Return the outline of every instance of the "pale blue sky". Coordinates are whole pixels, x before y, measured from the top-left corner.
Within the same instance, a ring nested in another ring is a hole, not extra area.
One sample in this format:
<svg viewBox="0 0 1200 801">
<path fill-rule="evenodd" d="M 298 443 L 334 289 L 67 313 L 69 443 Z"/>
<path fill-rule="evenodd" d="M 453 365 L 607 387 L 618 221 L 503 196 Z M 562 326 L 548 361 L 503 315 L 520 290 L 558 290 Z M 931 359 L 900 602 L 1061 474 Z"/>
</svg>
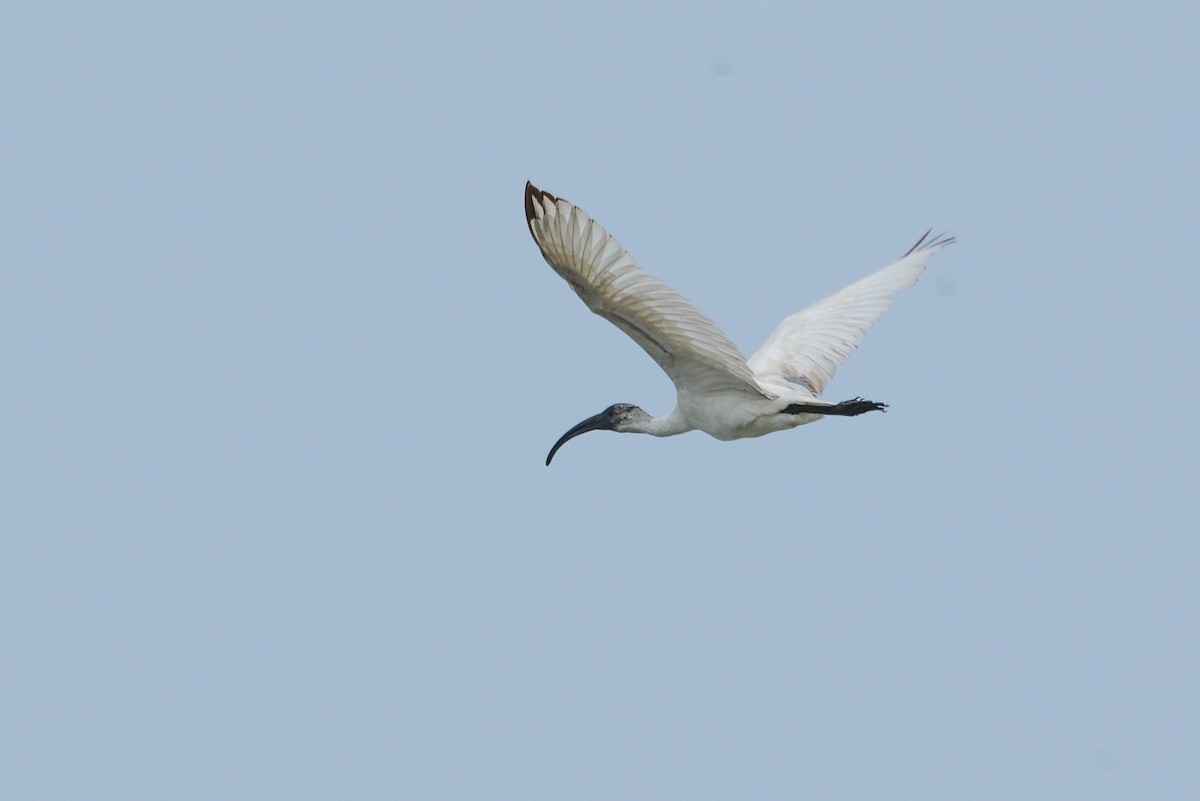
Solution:
<svg viewBox="0 0 1200 801">
<path fill-rule="evenodd" d="M 1194 4 L 682 4 L 17 4 L 0 13 L 0 368 L 0 797 L 18 799 L 1139 799 L 1200 796 L 1200 515 L 1197 511 L 1200 201 L 1200 12 Z M 587 311 L 541 259 L 523 223 L 522 190 L 527 179 L 588 209 L 652 272 L 677 287 L 751 352 L 781 318 L 900 256 L 929 226 L 958 236 L 839 373 L 828 396 L 888 401 L 889 414 L 828 421 L 749 442 L 590 435 L 568 445 L 548 470 L 542 459 L 565 428 L 619 400 L 667 413 L 674 389 L 639 348 Z"/>
</svg>

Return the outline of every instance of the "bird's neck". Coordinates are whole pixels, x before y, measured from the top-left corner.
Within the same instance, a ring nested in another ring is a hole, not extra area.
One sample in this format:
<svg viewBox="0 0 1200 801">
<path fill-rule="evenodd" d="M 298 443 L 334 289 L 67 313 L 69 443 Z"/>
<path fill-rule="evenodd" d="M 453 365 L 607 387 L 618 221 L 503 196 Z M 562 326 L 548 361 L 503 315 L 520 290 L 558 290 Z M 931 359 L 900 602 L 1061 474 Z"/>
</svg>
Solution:
<svg viewBox="0 0 1200 801">
<path fill-rule="evenodd" d="M 685 433 L 694 429 L 690 422 L 684 417 L 677 406 L 670 414 L 662 417 L 653 417 L 643 426 L 638 430 L 643 433 L 658 437 L 666 437 Z"/>
</svg>

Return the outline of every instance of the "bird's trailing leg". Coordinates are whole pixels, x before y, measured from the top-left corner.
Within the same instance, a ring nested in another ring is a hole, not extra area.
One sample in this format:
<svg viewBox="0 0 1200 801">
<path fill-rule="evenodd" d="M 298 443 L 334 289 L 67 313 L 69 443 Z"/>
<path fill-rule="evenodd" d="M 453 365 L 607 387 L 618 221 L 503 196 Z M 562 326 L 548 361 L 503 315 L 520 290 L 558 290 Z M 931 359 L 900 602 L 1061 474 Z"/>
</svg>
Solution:
<svg viewBox="0 0 1200 801">
<path fill-rule="evenodd" d="M 780 413 L 791 414 L 812 414 L 846 416 L 855 416 L 872 411 L 885 411 L 888 404 L 865 400 L 861 398 L 857 398 L 832 405 L 816 404 L 792 404 L 784 408 Z"/>
</svg>

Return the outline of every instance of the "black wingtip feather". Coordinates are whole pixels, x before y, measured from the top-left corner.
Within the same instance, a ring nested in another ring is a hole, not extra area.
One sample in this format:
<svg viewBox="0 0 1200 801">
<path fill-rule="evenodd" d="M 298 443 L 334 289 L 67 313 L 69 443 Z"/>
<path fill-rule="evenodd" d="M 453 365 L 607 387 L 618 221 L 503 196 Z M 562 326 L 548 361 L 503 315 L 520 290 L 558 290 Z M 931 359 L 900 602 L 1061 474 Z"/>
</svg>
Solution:
<svg viewBox="0 0 1200 801">
<path fill-rule="evenodd" d="M 940 246 L 949 245 L 956 242 L 956 238 L 952 236 L 948 236 L 944 234 L 938 234 L 931 237 L 932 229 L 928 229 L 920 238 L 904 255 L 906 257 L 918 251 Z"/>
<path fill-rule="evenodd" d="M 531 183 L 531 181 L 527 181 L 525 189 L 525 209 L 527 224 L 529 228 L 531 235 L 533 235 L 532 223 L 535 218 L 535 202 L 547 200 L 552 204 L 557 203 L 559 199 L 550 193 L 540 189 Z"/>
</svg>

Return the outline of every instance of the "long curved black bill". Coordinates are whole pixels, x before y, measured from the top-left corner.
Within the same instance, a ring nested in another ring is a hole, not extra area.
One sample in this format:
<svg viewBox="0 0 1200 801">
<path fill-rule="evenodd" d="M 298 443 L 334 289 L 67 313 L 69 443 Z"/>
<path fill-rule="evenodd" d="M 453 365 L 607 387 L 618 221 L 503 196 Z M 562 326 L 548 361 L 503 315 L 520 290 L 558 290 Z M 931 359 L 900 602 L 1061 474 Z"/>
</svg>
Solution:
<svg viewBox="0 0 1200 801">
<path fill-rule="evenodd" d="M 554 445 L 547 456 L 545 463 L 548 467 L 556 453 L 566 442 L 575 437 L 593 430 L 612 430 L 611 416 L 608 409 L 581 422 L 566 432 Z"/>
</svg>

